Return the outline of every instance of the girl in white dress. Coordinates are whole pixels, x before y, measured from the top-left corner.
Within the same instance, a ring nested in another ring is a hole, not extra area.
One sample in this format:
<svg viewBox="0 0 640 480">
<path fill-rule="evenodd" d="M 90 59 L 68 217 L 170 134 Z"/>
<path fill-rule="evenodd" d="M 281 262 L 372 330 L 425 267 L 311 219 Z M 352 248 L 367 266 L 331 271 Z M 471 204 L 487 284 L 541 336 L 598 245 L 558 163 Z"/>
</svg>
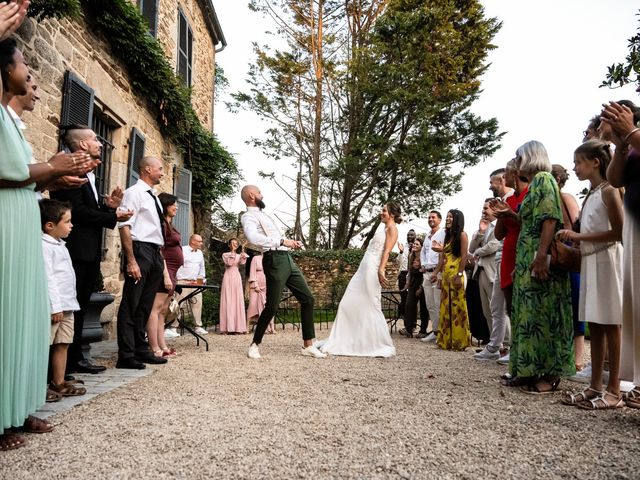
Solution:
<svg viewBox="0 0 640 480">
<path fill-rule="evenodd" d="M 561 230 L 556 234 L 563 240 L 579 241 L 582 256 L 580 277 L 579 320 L 588 322 L 591 335 L 592 374 L 590 386 L 583 392 L 565 397 L 563 403 L 591 410 L 622 407 L 623 403 L 620 393 L 620 382 L 619 378 L 620 360 L 622 305 L 622 249 L 621 240 L 623 219 L 622 198 L 620 191 L 609 184 L 606 179 L 606 171 L 611 159 L 611 152 L 608 144 L 599 140 L 589 140 L 576 149 L 574 156 L 574 170 L 579 180 L 590 180 L 591 188 L 584 202 L 580 219 L 580 234 L 569 230 Z M 609 380 L 606 390 L 602 390 L 602 382 L 606 349 L 609 355 Z"/>
<path fill-rule="evenodd" d="M 356 272 L 350 281 L 339 305 L 337 313 L 330 335 L 326 341 L 318 345 L 321 351 L 334 355 L 388 357 L 395 355 L 395 350 L 381 306 L 381 287 L 388 287 L 385 271 L 390 251 L 396 243 L 398 236 L 396 224 L 401 222 L 401 211 L 399 205 L 390 201 L 382 210 L 380 217 L 384 226 L 380 226 L 372 239 Z"/>
</svg>

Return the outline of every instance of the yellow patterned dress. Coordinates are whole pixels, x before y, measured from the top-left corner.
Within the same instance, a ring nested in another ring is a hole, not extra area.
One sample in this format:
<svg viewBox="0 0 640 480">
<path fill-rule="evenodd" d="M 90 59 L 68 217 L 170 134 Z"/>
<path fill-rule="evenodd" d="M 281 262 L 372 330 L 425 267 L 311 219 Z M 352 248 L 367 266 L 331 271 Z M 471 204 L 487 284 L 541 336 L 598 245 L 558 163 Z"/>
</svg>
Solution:
<svg viewBox="0 0 640 480">
<path fill-rule="evenodd" d="M 437 344 L 439 348 L 447 350 L 464 350 L 471 344 L 471 337 L 465 293 L 464 283 L 458 288 L 453 284 L 458 272 L 461 258 L 453 255 L 451 241 L 444 246 L 443 253 L 444 257 L 444 265 L 442 275 L 442 282 L 440 312 L 439 329 L 437 339 Z"/>
</svg>

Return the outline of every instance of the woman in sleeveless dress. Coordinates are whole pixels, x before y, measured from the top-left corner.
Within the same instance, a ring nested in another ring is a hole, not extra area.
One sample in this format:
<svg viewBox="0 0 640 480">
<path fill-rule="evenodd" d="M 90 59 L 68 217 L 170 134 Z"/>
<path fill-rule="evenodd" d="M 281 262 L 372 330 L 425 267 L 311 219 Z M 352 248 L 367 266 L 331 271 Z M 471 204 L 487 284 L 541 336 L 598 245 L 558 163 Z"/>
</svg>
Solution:
<svg viewBox="0 0 640 480">
<path fill-rule="evenodd" d="M 471 343 L 471 335 L 465 293 L 464 271 L 468 248 L 468 238 L 464 230 L 464 217 L 461 211 L 453 209 L 447 213 L 445 227 L 446 234 L 442 252 L 439 263 L 432 275 L 436 278 L 441 274 L 440 284 L 441 288 L 441 300 L 437 346 L 442 349 L 449 350 L 465 350 Z"/>
<path fill-rule="evenodd" d="M 248 256 L 244 251 L 244 244 L 240 254 L 236 253 L 239 244 L 237 239 L 231 238 L 228 243 L 230 250 L 222 255 L 225 266 L 225 271 L 222 282 L 221 288 L 220 311 L 220 334 L 233 333 L 247 333 L 247 328 L 246 315 L 242 279 L 239 270 L 239 266 L 245 264 Z"/>
<path fill-rule="evenodd" d="M 390 252 L 397 240 L 398 234 L 396 224 L 402 222 L 400 206 L 393 202 L 383 206 L 380 216 L 385 228 L 379 228 L 372 239 L 358 268 L 348 285 L 339 306 L 330 335 L 326 341 L 319 343 L 318 347 L 324 352 L 334 355 L 380 357 L 389 357 L 395 355 L 395 350 L 381 306 L 381 287 L 389 285 L 384 274 Z"/>
<path fill-rule="evenodd" d="M 163 226 L 163 234 L 165 241 L 162 251 L 165 263 L 163 284 L 159 288 L 154 300 L 154 304 L 146 326 L 147 335 L 151 349 L 156 357 L 173 357 L 177 354 L 175 349 L 170 349 L 166 344 L 164 332 L 166 314 L 177 282 L 177 271 L 184 262 L 180 233 L 173 227 L 172 222 L 178 211 L 177 197 L 168 193 L 163 192 L 157 197 L 162 205 L 164 217 Z"/>
</svg>

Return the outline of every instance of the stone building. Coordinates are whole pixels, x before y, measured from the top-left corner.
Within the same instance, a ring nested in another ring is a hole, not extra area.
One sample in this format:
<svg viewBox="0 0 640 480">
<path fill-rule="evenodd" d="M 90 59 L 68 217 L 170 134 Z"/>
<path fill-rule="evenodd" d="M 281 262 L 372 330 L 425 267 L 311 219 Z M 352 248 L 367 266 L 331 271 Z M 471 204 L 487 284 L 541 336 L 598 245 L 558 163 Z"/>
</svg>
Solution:
<svg viewBox="0 0 640 480">
<path fill-rule="evenodd" d="M 158 190 L 175 194 L 179 200 L 179 213 L 175 220 L 185 242 L 192 231 L 191 190 L 191 172 L 184 168 L 184 162 L 176 147 L 163 139 L 154 113 L 146 101 L 135 94 L 124 67 L 112 54 L 108 41 L 88 28 L 85 17 L 79 20 L 49 19 L 38 22 L 29 18 L 18 32 L 17 36 L 30 69 L 38 85 L 41 99 L 33 113 L 26 113 L 23 119 L 27 126 L 26 135 L 33 147 L 36 161 L 45 161 L 60 149 L 59 127 L 70 123 L 89 124 L 98 134 L 104 143 L 102 164 L 96 172 L 96 183 L 99 194 L 107 194 L 116 186 L 127 187 L 137 180 L 136 161 L 144 155 L 154 155 L 164 160 L 166 174 Z M 149 24 L 149 33 L 159 40 L 169 60 L 184 83 L 192 89 L 192 104 L 203 126 L 213 131 L 215 55 L 227 45 L 211 0 L 132 0 Z M 105 231 L 102 270 L 105 290 L 117 296 L 121 293 L 120 263 L 121 249 L 118 231 Z M 103 313 L 103 321 L 113 319 L 116 302 Z"/>
</svg>

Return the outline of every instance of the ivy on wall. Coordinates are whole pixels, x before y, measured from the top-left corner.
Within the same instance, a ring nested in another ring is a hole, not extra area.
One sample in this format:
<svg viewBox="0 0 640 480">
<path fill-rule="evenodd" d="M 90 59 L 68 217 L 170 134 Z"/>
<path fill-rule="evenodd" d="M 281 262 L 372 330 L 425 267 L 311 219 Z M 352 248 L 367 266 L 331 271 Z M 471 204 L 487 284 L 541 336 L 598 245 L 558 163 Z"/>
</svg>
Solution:
<svg viewBox="0 0 640 480">
<path fill-rule="evenodd" d="M 193 175 L 192 200 L 194 207 L 199 207 L 203 213 L 210 212 L 214 201 L 232 194 L 236 188 L 239 177 L 236 161 L 211 132 L 204 128 L 191 104 L 190 90 L 182 86 L 159 41 L 148 33 L 148 26 L 138 10 L 129 0 L 34 0 L 28 15 L 41 19 L 51 17 L 77 17 L 82 14 L 81 7 L 85 7 L 87 12 L 86 21 L 96 30 L 103 34 L 110 45 L 114 57 L 124 64 L 135 93 L 147 100 L 156 112 L 161 134 L 184 154 L 185 166 L 191 170 Z"/>
</svg>

